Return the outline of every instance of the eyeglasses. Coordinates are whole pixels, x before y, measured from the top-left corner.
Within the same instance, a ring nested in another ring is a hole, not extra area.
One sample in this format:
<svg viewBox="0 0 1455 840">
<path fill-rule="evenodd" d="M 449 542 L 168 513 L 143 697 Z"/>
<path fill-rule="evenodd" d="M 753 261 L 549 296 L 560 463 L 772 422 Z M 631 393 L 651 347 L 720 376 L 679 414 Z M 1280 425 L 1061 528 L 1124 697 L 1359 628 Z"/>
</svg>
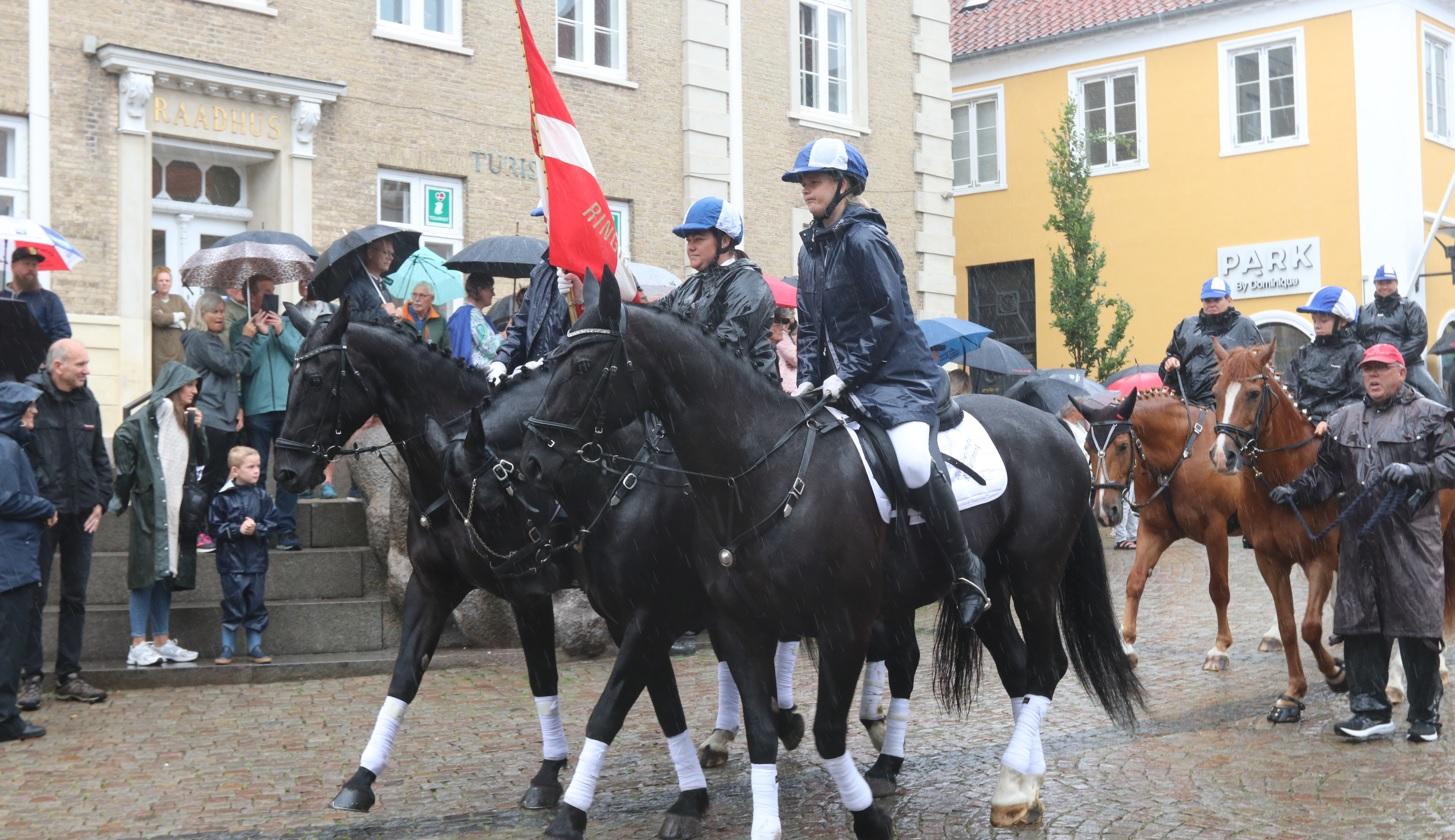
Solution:
<svg viewBox="0 0 1455 840">
<path fill-rule="evenodd" d="M 783 326 L 787 326 L 794 323 L 791 319 L 776 317 L 773 319 L 773 323 Z"/>
</svg>

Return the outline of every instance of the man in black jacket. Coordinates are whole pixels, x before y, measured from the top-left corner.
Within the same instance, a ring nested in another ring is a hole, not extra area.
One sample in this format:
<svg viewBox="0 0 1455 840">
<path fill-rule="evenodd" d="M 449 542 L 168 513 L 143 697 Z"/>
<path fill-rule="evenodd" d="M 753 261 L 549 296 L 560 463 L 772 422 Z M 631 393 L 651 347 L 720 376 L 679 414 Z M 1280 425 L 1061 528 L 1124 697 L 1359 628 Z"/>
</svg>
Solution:
<svg viewBox="0 0 1455 840">
<path fill-rule="evenodd" d="M 1372 277 L 1376 299 L 1362 308 L 1359 315 L 1357 332 L 1360 343 L 1366 349 L 1376 344 L 1385 343 L 1395 346 L 1403 356 L 1408 372 L 1408 383 L 1419 391 L 1421 395 L 1443 405 L 1447 400 L 1426 369 L 1423 357 L 1428 339 L 1428 324 L 1426 314 L 1416 301 L 1403 298 L 1399 293 L 1397 272 L 1391 265 L 1380 265 Z"/>
<path fill-rule="evenodd" d="M 85 607 L 94 535 L 112 491 L 112 468 L 105 448 L 98 403 L 86 385 L 89 372 L 89 355 L 83 343 L 69 338 L 55 342 L 48 351 L 45 371 L 28 377 L 27 382 L 41 391 L 30 456 L 38 481 L 40 494 L 53 503 L 59 516 L 56 525 L 46 531 L 40 547 L 41 584 L 33 602 L 22 664 L 23 681 L 18 704 L 23 711 L 40 708 L 43 670 L 42 613 L 50 580 L 53 555 L 60 548 L 61 589 L 56 663 L 57 697 L 93 704 L 106 698 L 106 693 L 80 678 L 80 659 L 85 618 Z"/>
<path fill-rule="evenodd" d="M 1226 350 L 1263 343 L 1262 335 L 1256 324 L 1231 306 L 1231 289 L 1224 278 L 1214 277 L 1204 282 L 1200 295 L 1202 304 L 1200 313 L 1183 320 L 1175 329 L 1160 369 L 1164 383 L 1178 391 L 1190 402 L 1197 405 L 1212 405 L 1214 401 L 1212 390 L 1218 376 L 1218 365 L 1212 344 L 1215 338 Z"/>
</svg>

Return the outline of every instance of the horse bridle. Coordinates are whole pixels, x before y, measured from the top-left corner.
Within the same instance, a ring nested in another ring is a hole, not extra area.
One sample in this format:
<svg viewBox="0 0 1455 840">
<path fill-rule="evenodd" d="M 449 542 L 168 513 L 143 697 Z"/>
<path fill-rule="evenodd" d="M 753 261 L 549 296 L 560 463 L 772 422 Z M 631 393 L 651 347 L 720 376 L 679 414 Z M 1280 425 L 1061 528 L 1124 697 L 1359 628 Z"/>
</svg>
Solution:
<svg viewBox="0 0 1455 840">
<path fill-rule="evenodd" d="M 1118 420 L 1090 421 L 1090 437 L 1093 449 L 1103 467 L 1103 476 L 1107 453 L 1113 441 L 1120 433 L 1120 429 L 1124 427 L 1129 435 L 1133 434 L 1129 420 Z M 1132 484 L 1132 474 L 1129 468 L 1126 481 L 1121 483 L 1107 482 L 1092 482 L 1091 489 L 1093 499 L 1097 492 L 1104 490 L 1112 490 L 1125 497 Z M 1097 429 L 1106 429 L 1105 440 L 1098 440 Z"/>
<path fill-rule="evenodd" d="M 370 390 L 363 376 L 354 365 L 348 352 L 347 335 L 336 344 L 324 345 L 297 356 L 293 362 L 299 367 L 304 362 L 318 357 L 326 353 L 338 351 L 341 355 L 338 375 L 329 392 L 329 397 L 336 407 L 332 433 L 333 442 L 326 447 L 315 441 L 311 444 L 282 437 L 276 439 L 275 446 L 281 449 L 305 452 L 330 464 L 340 456 L 364 454 L 397 445 L 393 441 L 379 446 L 343 448 L 347 435 L 342 429 L 343 404 L 341 398 L 343 386 L 349 378 L 354 378 L 367 395 Z"/>
<path fill-rule="evenodd" d="M 1094 448 L 1104 464 L 1106 451 L 1117 434 L 1117 427 L 1125 426 L 1133 447 L 1133 460 L 1124 483 L 1098 482 L 1092 484 L 1092 493 L 1101 490 L 1115 490 L 1123 496 L 1133 511 L 1139 512 L 1154 502 L 1168 490 L 1181 467 L 1191 456 L 1194 442 L 1204 429 L 1202 420 L 1207 410 L 1198 405 L 1195 420 L 1191 413 L 1192 404 L 1184 402 L 1184 407 L 1188 412 L 1189 432 L 1177 461 L 1165 475 L 1156 469 L 1148 458 L 1142 442 L 1130 420 L 1093 421 L 1091 435 Z M 1138 460 L 1157 486 L 1145 500 L 1133 501 L 1126 496 L 1133 484 Z M 1110 427 L 1105 442 L 1098 442 L 1094 431 L 1099 427 Z"/>
<path fill-rule="evenodd" d="M 445 493 L 451 507 L 463 522 L 471 548 L 480 556 L 485 558 L 493 574 L 500 579 L 516 579 L 539 574 L 545 567 L 551 555 L 563 546 L 552 542 L 545 531 L 554 515 L 543 517 L 542 512 L 519 495 L 516 486 L 521 481 L 516 466 L 497 452 L 488 442 L 482 442 L 486 463 L 472 475 L 468 500 L 463 510 L 456 502 L 447 482 Z M 513 549 L 498 550 L 473 528 L 472 516 L 477 510 L 476 499 L 480 481 L 487 475 L 493 478 L 519 516 L 527 523 L 526 543 Z"/>
<path fill-rule="evenodd" d="M 1277 400 L 1278 396 L 1274 388 L 1266 387 L 1271 378 L 1267 370 L 1248 379 L 1262 381 L 1265 385 L 1256 410 L 1253 425 L 1250 429 L 1223 422 L 1215 424 L 1214 429 L 1218 434 L 1225 434 L 1238 442 L 1238 451 L 1247 461 L 1255 476 L 1261 480 L 1264 477 L 1258 462 L 1261 454 L 1283 452 L 1301 448 L 1317 440 L 1316 435 L 1312 434 L 1297 442 L 1273 448 L 1263 448 L 1258 445 L 1258 440 L 1263 430 L 1270 400 L 1267 395 L 1273 391 L 1273 398 Z M 1278 390 L 1282 390 L 1280 383 Z"/>
</svg>

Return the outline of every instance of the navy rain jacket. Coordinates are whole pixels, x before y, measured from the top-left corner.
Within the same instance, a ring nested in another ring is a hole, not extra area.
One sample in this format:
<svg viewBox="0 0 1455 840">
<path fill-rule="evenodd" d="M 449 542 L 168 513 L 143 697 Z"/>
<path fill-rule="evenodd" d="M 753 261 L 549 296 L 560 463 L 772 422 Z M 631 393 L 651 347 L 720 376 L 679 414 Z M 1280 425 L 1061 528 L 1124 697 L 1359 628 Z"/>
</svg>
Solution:
<svg viewBox="0 0 1455 840">
<path fill-rule="evenodd" d="M 267 537 L 278 528 L 276 506 L 264 488 L 257 484 L 245 486 L 234 485 L 229 481 L 214 498 L 209 509 L 209 529 L 216 543 L 216 559 L 219 575 L 266 573 L 268 566 Z M 257 525 L 253 535 L 242 535 L 240 529 L 246 517 L 251 517 Z"/>
<path fill-rule="evenodd" d="M 39 391 L 31 386 L 13 382 L 0 383 L 0 593 L 40 582 L 39 546 L 48 519 L 55 511 L 53 504 L 40 495 L 31 466 L 21 447 L 32 435 L 20 427 L 20 421 L 27 407 L 39 397 Z"/>
</svg>

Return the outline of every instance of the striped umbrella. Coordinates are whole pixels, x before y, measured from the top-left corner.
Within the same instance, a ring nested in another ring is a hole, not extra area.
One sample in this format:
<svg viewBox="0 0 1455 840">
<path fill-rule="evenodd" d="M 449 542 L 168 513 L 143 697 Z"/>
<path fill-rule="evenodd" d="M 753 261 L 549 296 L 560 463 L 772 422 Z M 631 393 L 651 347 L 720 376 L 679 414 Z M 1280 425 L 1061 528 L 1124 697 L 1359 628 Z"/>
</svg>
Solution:
<svg viewBox="0 0 1455 840">
<path fill-rule="evenodd" d="M 51 228 L 34 221 L 0 215 L 0 249 L 4 253 L 3 259 L 8 260 L 13 249 L 21 247 L 35 248 L 40 259 L 39 269 L 46 271 L 70 270 L 84 261 L 83 255 L 60 234 Z"/>
</svg>

